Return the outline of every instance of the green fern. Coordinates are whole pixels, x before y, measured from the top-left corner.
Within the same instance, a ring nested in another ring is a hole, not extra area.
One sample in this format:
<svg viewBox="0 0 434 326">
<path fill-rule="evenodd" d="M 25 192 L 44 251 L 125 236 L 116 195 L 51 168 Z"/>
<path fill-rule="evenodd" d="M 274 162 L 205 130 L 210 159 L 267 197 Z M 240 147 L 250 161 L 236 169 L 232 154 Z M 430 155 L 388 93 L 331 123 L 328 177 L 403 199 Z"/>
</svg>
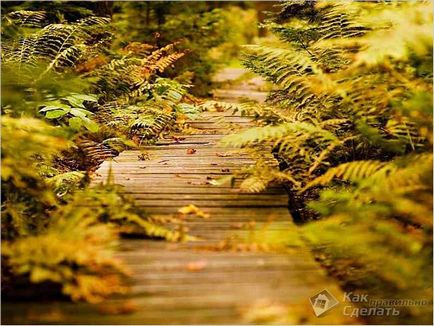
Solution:
<svg viewBox="0 0 434 326">
<path fill-rule="evenodd" d="M 284 182 L 290 191 L 290 210 L 296 221 L 322 219 L 308 224 L 301 228 L 306 240 L 326 258 L 323 263 L 333 265 L 331 271 L 352 286 L 360 287 L 370 295 L 380 297 L 431 298 L 426 289 L 432 286 L 432 35 L 432 3 L 424 2 L 384 4 L 380 3 L 313 1 L 296 0 L 280 3 L 281 11 L 266 24 L 282 41 L 276 46 L 245 46 L 244 66 L 275 84 L 273 90 L 266 100 L 267 114 L 261 112 L 261 106 L 248 110 L 258 113 L 257 121 L 260 126 L 224 138 L 221 143 L 226 146 L 253 148 L 261 144 L 269 145 L 279 160 L 279 167 L 258 165 L 245 172 L 247 178 L 242 186 L 250 191 L 261 191 L 271 182 Z M 426 309 L 409 307 L 403 310 L 410 320 L 430 322 L 431 306 Z M 416 274 L 419 282 L 412 283 Z M 383 323 L 382 318 L 373 321 Z"/>
<path fill-rule="evenodd" d="M 174 45 L 170 44 L 162 48 L 156 50 L 148 54 L 142 54 L 137 55 L 130 53 L 120 58 L 114 59 L 89 74 L 89 76 L 98 78 L 96 85 L 96 91 L 100 93 L 104 94 L 104 100 L 108 101 L 115 100 L 127 103 L 131 100 L 143 96 L 150 96 L 153 88 L 153 82 L 158 78 L 158 74 L 162 72 L 168 67 L 172 65 L 183 56 L 183 53 L 174 51 Z"/>
<path fill-rule="evenodd" d="M 19 41 L 11 44 L 6 44 L 5 50 L 2 54 L 4 64 L 13 63 L 18 63 L 20 69 L 26 69 L 26 65 L 30 65 L 35 66 L 41 62 L 46 64 L 44 70 L 38 78 L 41 78 L 52 70 L 58 70 L 70 67 L 74 67 L 82 58 L 89 55 L 97 48 L 104 45 L 104 41 L 100 41 L 93 46 L 88 45 L 96 35 L 102 35 L 102 32 L 95 32 L 95 27 L 98 28 L 104 27 L 109 23 L 109 19 L 101 17 L 86 17 L 74 23 L 66 24 L 49 24 L 31 35 L 22 37 Z M 24 15 L 22 20 L 32 17 L 42 19 L 41 13 L 31 15 Z"/>
<path fill-rule="evenodd" d="M 29 27 L 33 27 L 40 28 L 44 26 L 47 22 L 47 13 L 44 11 L 18 10 L 20 11 L 15 11 L 5 15 L 4 19 L 9 22 L 17 25 Z"/>
<path fill-rule="evenodd" d="M 347 163 L 342 164 L 336 167 L 328 169 L 326 173 L 310 182 L 306 186 L 302 191 L 306 190 L 317 185 L 325 185 L 331 182 L 332 179 L 338 178 L 344 181 L 350 181 L 354 182 L 371 176 L 376 173 L 380 170 L 386 167 L 388 172 L 394 172 L 391 170 L 391 166 L 384 162 L 372 160 L 368 160 L 366 161 L 358 161 Z"/>
</svg>

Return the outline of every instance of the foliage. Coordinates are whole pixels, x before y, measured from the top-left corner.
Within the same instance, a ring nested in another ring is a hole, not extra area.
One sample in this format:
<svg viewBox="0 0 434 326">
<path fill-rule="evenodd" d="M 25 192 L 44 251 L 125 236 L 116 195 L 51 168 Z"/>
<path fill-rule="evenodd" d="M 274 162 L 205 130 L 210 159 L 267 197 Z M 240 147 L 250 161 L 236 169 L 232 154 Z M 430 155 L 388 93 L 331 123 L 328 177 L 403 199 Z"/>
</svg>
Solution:
<svg viewBox="0 0 434 326">
<path fill-rule="evenodd" d="M 222 11 L 222 14 L 225 24 L 230 24 L 231 28 L 226 33 L 224 42 L 213 48 L 209 51 L 209 57 L 218 62 L 230 62 L 234 60 L 238 60 L 242 45 L 252 43 L 257 36 L 258 30 L 254 27 L 258 24 L 256 11 L 252 8 L 248 9 L 235 6 L 226 6 Z M 233 18 L 237 16 L 237 20 Z"/>
<path fill-rule="evenodd" d="M 31 282 L 36 283 L 51 282 L 61 284 L 63 293 L 75 300 L 85 300 L 91 302 L 96 302 L 113 293 L 121 293 L 125 291 L 117 274 L 125 272 L 120 263 L 112 257 L 113 252 L 112 248 L 115 240 L 114 230 L 106 225 L 97 223 L 93 210 L 69 205 L 50 216 L 54 220 L 44 233 L 22 238 L 12 242 L 5 242 L 2 246 L 2 254 L 6 259 L 7 265 L 18 275 L 22 275 L 29 278 Z"/>
<path fill-rule="evenodd" d="M 64 197 L 64 196 L 72 193 L 80 188 L 82 184 L 86 177 L 86 174 L 80 171 L 71 171 L 66 173 L 55 174 L 51 177 L 46 180 L 47 182 L 52 188 L 57 197 Z"/>
<path fill-rule="evenodd" d="M 68 177 L 59 175 L 47 180 L 41 174 L 40 164 L 48 164 L 52 158 L 69 144 L 55 127 L 50 126 L 40 120 L 32 118 L 12 118 L 5 116 L 2 119 L 2 136 L 9 140 L 2 143 L 2 256 L 5 260 L 5 264 L 13 273 L 29 278 L 31 282 L 37 283 L 49 281 L 62 284 L 63 293 L 74 299 L 82 299 L 93 301 L 120 289 L 118 276 L 107 274 L 111 269 L 119 270 L 119 264 L 112 259 L 108 247 L 115 239 L 113 232 L 105 225 L 96 223 L 94 209 L 83 210 L 72 204 L 60 207 L 56 194 L 62 196 L 68 189 L 65 183 L 60 181 L 77 179 L 83 175 L 77 172 L 70 172 Z"/>
<path fill-rule="evenodd" d="M 83 58 L 89 56 L 98 51 L 102 47 L 107 46 L 107 41 L 112 36 L 106 29 L 109 19 L 102 17 L 86 17 L 72 23 L 54 24 L 50 24 L 43 26 L 43 21 L 45 17 L 45 12 L 24 11 L 19 12 L 13 12 L 5 16 L 7 22 L 14 24 L 26 25 L 29 21 L 33 21 L 30 27 L 42 27 L 29 35 L 24 34 L 16 36 L 4 45 L 4 51 L 2 57 L 4 63 L 16 62 L 18 69 L 26 69 L 30 66 L 34 66 L 41 62 L 46 66 L 38 78 L 41 78 L 52 70 L 59 70 L 69 67 L 73 67 Z M 39 24 L 34 21 L 38 20 Z"/>
<path fill-rule="evenodd" d="M 78 131 L 83 127 L 92 132 L 96 132 L 98 129 L 98 125 L 88 117 L 93 116 L 93 113 L 87 110 L 84 104 L 85 101 L 92 102 L 97 102 L 95 96 L 80 94 L 72 94 L 62 99 L 44 103 L 42 108 L 38 111 L 41 113 L 48 119 L 55 119 L 58 121 L 66 120 L 71 129 Z"/>
<path fill-rule="evenodd" d="M 54 155 L 67 146 L 67 141 L 58 133 L 56 129 L 37 119 L 27 118 L 16 119 L 2 116 L 2 137 L 9 140 L 2 142 L 2 169 L 1 173 L 2 181 L 2 239 L 7 239 L 39 232 L 45 228 L 49 219 L 44 215 L 36 217 L 40 213 L 56 204 L 56 199 L 50 188 L 39 174 L 36 164 L 44 161 L 48 162 Z"/>
<path fill-rule="evenodd" d="M 163 238 L 172 241 L 189 239 L 180 219 L 164 219 L 150 216 L 133 205 L 133 201 L 122 193 L 122 189 L 110 183 L 89 187 L 89 171 L 126 148 L 144 140 L 151 141 L 165 131 L 177 127 L 176 120 L 198 112 L 189 99 L 186 86 L 168 78 L 162 78 L 160 74 L 184 55 L 171 44 L 159 49 L 146 44 L 132 43 L 119 50 L 110 50 L 113 34 L 109 18 L 96 16 L 85 6 L 65 6 L 64 11 L 54 4 L 43 4 L 30 9 L 23 3 L 24 10 L 10 11 L 2 17 L 4 23 L 2 31 L 4 38 L 2 57 L 2 138 L 2 176 L 2 203 L 3 271 L 7 269 L 13 273 L 12 284 L 20 280 L 60 286 L 63 294 L 74 300 L 99 301 L 110 294 L 124 292 L 121 275 L 126 275 L 121 263 L 113 258 L 118 234 Z"/>
<path fill-rule="evenodd" d="M 363 26 L 360 18 L 354 12 L 357 8 L 372 11 L 370 21 L 375 14 L 381 17 L 387 14 L 404 19 L 405 6 L 379 9 L 371 4 L 345 6 L 320 3 L 315 10 L 311 8 L 308 24 L 298 19 L 283 24 L 271 23 L 271 27 L 289 47 L 276 49 L 259 46 L 247 46 L 246 65 L 280 87 L 270 97 L 269 102 L 275 106 L 259 107 L 252 113 L 261 115 L 260 120 L 269 125 L 227 137 L 223 142 L 232 146 L 244 146 L 260 143 L 271 143 L 281 159 L 289 163 L 286 171 L 302 186 L 327 169 L 342 162 L 364 159 L 387 159 L 414 151 L 423 151 L 429 148 L 430 135 L 427 125 L 419 126 L 412 116 L 422 115 L 430 120 L 426 106 L 431 100 L 430 92 L 431 88 L 429 70 L 429 38 L 424 37 L 425 26 L 429 25 L 429 15 L 422 15 L 418 21 L 416 12 L 412 20 L 406 23 L 421 31 L 420 53 L 417 62 L 415 49 L 405 50 L 411 43 L 402 43 L 401 57 L 396 57 L 398 52 L 393 52 L 387 61 L 374 64 L 368 58 L 372 51 L 369 45 L 372 39 L 385 33 L 384 28 L 365 21 Z M 387 28 L 387 33 L 396 33 L 396 38 L 402 35 L 401 28 Z M 333 57 L 318 55 L 319 51 L 333 52 Z M 423 12 L 426 5 L 420 4 L 412 11 Z M 412 103 L 412 109 L 402 110 L 402 103 Z M 421 76 L 416 70 L 427 69 Z M 343 18 L 349 24 L 338 24 Z M 289 2 L 284 10 L 293 8 Z M 392 50 L 386 47 L 382 51 Z"/>
<path fill-rule="evenodd" d="M 192 84 L 192 92 L 196 95 L 202 96 L 207 95 L 211 85 L 211 75 L 215 72 L 216 66 L 214 60 L 210 57 L 209 50 L 223 42 L 226 38 L 229 24 L 220 8 L 215 8 L 209 3 L 197 1 L 193 7 L 190 3 L 173 2 L 133 2 L 119 3 L 120 14 L 114 16 L 114 20 L 120 30 L 130 36 L 124 42 L 132 41 L 148 43 L 163 47 L 175 41 L 179 41 L 177 48 L 186 54 L 173 70 L 167 71 L 167 75 L 171 77 L 176 76 Z"/>
<path fill-rule="evenodd" d="M 98 120 L 114 128 L 118 131 L 139 142 L 145 139 L 150 139 L 157 136 L 163 131 L 171 127 L 182 110 L 186 103 L 182 103 L 187 93 L 186 87 L 173 80 L 157 76 L 185 54 L 174 50 L 174 44 L 170 44 L 160 49 L 156 49 L 146 44 L 132 43 L 121 50 L 122 57 L 114 59 L 92 71 L 89 76 L 96 79 L 94 92 L 101 94 L 100 100 L 105 103 L 98 108 Z"/>
<path fill-rule="evenodd" d="M 250 69 L 276 85 L 265 104 L 252 107 L 237 104 L 236 109 L 258 118 L 259 126 L 225 138 L 223 144 L 238 147 L 270 146 L 279 160 L 279 168 L 260 164 L 248 172 L 252 191 L 261 190 L 269 183 L 274 181 L 287 183 L 293 197 L 315 200 L 303 212 L 320 217 L 322 221 L 308 223 L 302 230 L 307 240 L 316 248 L 321 248 L 332 259 L 334 274 L 343 275 L 348 284 L 368 289 L 371 293 L 383 298 L 389 295 L 419 299 L 430 297 L 425 289 L 432 284 L 432 144 L 432 27 L 431 4 L 427 2 L 407 3 L 341 3 L 298 1 L 286 1 L 281 6 L 281 10 L 267 25 L 281 40 L 279 47 L 254 45 L 246 47 L 244 63 Z M 424 309 L 406 308 L 406 317 L 416 321 L 424 321 L 429 314 Z M 418 275 L 418 282 L 414 282 L 414 275 Z M 342 238 L 343 233 L 351 235 Z"/>
<path fill-rule="evenodd" d="M 149 215 L 134 205 L 134 200 L 121 192 L 120 186 L 114 185 L 110 180 L 105 184 L 101 184 L 88 189 L 84 192 L 77 193 L 70 201 L 70 207 L 93 207 L 94 211 L 94 215 L 99 222 L 117 225 L 120 232 L 124 234 L 143 235 L 150 237 L 163 238 L 170 241 L 175 241 L 184 240 L 188 238 L 186 234 L 176 229 L 172 230 L 160 220 Z M 176 225 L 181 222 L 177 220 L 171 220 Z"/>
<path fill-rule="evenodd" d="M 143 96 L 148 94 L 152 88 L 152 83 L 156 76 L 184 55 L 182 52 L 174 51 L 174 44 L 170 44 L 162 48 L 151 51 L 153 47 L 145 44 L 133 43 L 122 49 L 123 55 L 119 58 L 115 58 L 106 64 L 101 66 L 90 75 L 98 78 L 96 85 L 96 91 L 104 96 L 103 100 L 107 101 L 114 100 L 120 97 L 123 101 L 127 102 L 133 98 Z"/>
</svg>

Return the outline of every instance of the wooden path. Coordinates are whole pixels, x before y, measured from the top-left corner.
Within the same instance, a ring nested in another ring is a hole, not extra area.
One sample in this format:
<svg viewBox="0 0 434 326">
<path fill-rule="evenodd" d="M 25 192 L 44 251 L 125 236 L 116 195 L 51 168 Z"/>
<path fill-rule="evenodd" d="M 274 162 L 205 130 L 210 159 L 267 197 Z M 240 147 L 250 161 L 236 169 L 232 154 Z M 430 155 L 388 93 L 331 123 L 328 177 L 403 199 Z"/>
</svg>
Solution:
<svg viewBox="0 0 434 326">
<path fill-rule="evenodd" d="M 341 309 L 335 309 L 325 318 L 316 318 L 309 303 L 310 297 L 325 289 L 331 291 L 340 300 L 342 295 L 339 289 L 325 274 L 306 247 L 300 246 L 286 252 L 266 252 L 259 250 L 242 251 L 232 250 L 238 246 L 228 244 L 226 250 L 209 250 L 217 244 L 222 244 L 232 233 L 244 238 L 252 232 L 239 227 L 245 222 L 256 221 L 256 226 L 267 225 L 267 235 L 284 229 L 296 231 L 287 209 L 287 195 L 281 187 L 275 186 L 259 194 L 245 193 L 238 191 L 239 179 L 234 188 L 229 185 L 213 186 L 210 181 L 252 164 L 253 160 L 247 153 L 217 146 L 218 141 L 234 127 L 242 128 L 252 124 L 248 118 L 232 116 L 230 112 L 204 112 L 199 119 L 188 122 L 192 127 L 199 129 L 195 135 L 177 135 L 177 140 L 171 137 L 160 141 L 156 145 L 142 148 L 149 154 L 150 160 L 138 160 L 141 151 L 124 151 L 111 165 L 115 182 L 125 186 L 125 191 L 135 198 L 137 205 L 144 207 L 151 214 L 173 214 L 182 206 L 194 204 L 210 215 L 210 219 L 191 219 L 188 225 L 191 234 L 203 240 L 187 243 L 169 243 L 161 241 L 137 240 L 122 240 L 120 256 L 134 273 L 131 279 L 131 292 L 126 296 L 114 298 L 99 306 L 66 303 L 24 304 L 3 304 L 3 321 L 7 323 L 118 324 L 253 324 L 274 322 L 281 323 L 345 323 Z M 245 87 L 235 92 L 220 91 L 219 97 L 231 101 L 231 94 L 237 93 L 249 94 Z M 110 164 L 106 161 L 97 172 L 100 176 L 95 182 L 106 178 Z M 289 239 L 293 244 L 298 239 Z"/>
</svg>

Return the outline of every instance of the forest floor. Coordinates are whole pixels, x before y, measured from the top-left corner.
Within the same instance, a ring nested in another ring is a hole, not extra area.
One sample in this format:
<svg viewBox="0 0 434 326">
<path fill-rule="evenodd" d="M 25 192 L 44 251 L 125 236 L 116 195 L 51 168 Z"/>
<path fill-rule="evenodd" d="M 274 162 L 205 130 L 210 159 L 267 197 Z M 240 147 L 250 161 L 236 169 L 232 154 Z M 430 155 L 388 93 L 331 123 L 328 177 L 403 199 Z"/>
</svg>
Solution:
<svg viewBox="0 0 434 326">
<path fill-rule="evenodd" d="M 198 119 L 188 121 L 192 131 L 187 134 L 172 134 L 151 146 L 125 151 L 111 162 L 105 162 L 99 169 L 94 182 L 105 180 L 111 168 L 115 182 L 124 186 L 125 192 L 131 195 L 137 204 L 153 215 L 174 215 L 182 207 L 193 204 L 210 216 L 206 219 L 188 218 L 187 223 L 190 235 L 197 237 L 197 241 L 178 243 L 137 239 L 121 239 L 121 250 L 118 255 L 133 273 L 128 281 L 131 286 L 129 293 L 96 305 L 61 302 L 2 303 L 3 323 L 103 324 L 209 324 L 308 323 L 312 324 L 353 323 L 358 321 L 345 319 L 339 306 L 321 318 L 316 318 L 310 305 L 309 298 L 326 289 L 341 301 L 343 295 L 340 289 L 325 273 L 314 259 L 308 248 L 297 237 L 296 227 L 293 223 L 287 209 L 287 195 L 284 189 L 276 185 L 260 193 L 243 193 L 236 188 L 242 180 L 236 179 L 234 188 L 229 184 L 213 185 L 211 181 L 251 165 L 255 160 L 244 150 L 219 147 L 218 142 L 225 135 L 253 124 L 250 118 L 217 111 L 202 113 Z M 227 68 L 216 76 L 217 82 L 227 82 L 228 86 L 214 91 L 214 100 L 237 103 L 242 97 L 260 101 L 266 97 L 261 80 L 255 79 L 241 80 L 244 70 L 237 68 Z M 288 241 L 294 245 L 283 251 L 257 245 L 256 239 L 275 241 L 282 229 L 295 231 L 284 233 L 295 235 Z M 268 161 L 274 158 L 264 150 L 264 156 Z M 138 158 L 146 152 L 146 160 Z"/>
</svg>

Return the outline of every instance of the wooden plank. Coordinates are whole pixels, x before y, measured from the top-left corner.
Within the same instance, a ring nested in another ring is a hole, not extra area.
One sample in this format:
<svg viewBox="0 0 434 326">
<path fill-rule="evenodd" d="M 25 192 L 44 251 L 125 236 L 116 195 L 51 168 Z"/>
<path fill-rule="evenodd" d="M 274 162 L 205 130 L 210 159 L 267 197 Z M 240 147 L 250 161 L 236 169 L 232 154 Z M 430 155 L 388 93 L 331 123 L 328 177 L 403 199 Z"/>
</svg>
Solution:
<svg viewBox="0 0 434 326">
<path fill-rule="evenodd" d="M 183 186 L 173 187 L 155 187 L 151 186 L 147 187 L 139 186 L 134 186 L 132 185 L 124 191 L 127 194 L 135 194 L 139 195 L 144 194 L 229 194 L 235 194 L 250 195 L 254 195 L 257 193 L 245 192 L 241 191 L 239 188 L 223 187 L 219 187 L 193 186 L 189 188 Z M 282 195 L 282 188 L 270 188 L 262 193 L 269 194 L 275 194 Z"/>
<path fill-rule="evenodd" d="M 253 161 L 242 160 L 237 160 L 227 161 L 220 159 L 196 160 L 192 159 L 186 160 L 170 159 L 166 160 L 140 161 L 134 162 L 129 161 L 117 163 L 114 162 L 111 164 L 108 163 L 101 166 L 98 170 L 99 173 L 104 171 L 104 174 L 109 169 L 125 169 L 130 168 L 139 169 L 149 167 L 167 168 L 168 167 L 183 167 L 187 169 L 192 168 L 215 168 L 213 169 L 236 167 L 250 167 L 254 165 Z"/>
<path fill-rule="evenodd" d="M 154 212 L 156 207 L 176 207 L 180 208 L 184 206 L 193 205 L 198 206 L 203 209 L 209 207 L 229 207 L 234 208 L 239 207 L 250 206 L 251 208 L 264 207 L 286 207 L 287 202 L 277 203 L 270 201 L 264 201 L 258 202 L 250 200 L 246 200 L 218 201 L 194 200 L 174 200 L 169 203 L 165 200 L 139 200 L 135 202 L 138 207 L 147 208 L 149 212 Z"/>
</svg>

